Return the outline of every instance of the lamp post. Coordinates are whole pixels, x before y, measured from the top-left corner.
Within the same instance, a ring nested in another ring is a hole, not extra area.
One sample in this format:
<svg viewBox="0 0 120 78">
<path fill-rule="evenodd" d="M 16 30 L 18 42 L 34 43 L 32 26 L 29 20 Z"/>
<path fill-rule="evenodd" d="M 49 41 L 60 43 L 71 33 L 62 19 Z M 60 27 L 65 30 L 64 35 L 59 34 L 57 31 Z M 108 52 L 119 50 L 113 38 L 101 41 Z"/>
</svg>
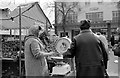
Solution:
<svg viewBox="0 0 120 78">
<path fill-rule="evenodd" d="M 107 34 L 108 42 L 110 42 L 111 36 L 111 25 L 110 20 L 108 20 L 106 21 L 107 29 Z"/>
<path fill-rule="evenodd" d="M 58 35 L 57 28 L 57 3 L 55 2 L 54 1 L 55 5 L 55 27 L 54 25 L 55 29 L 55 34 Z"/>
</svg>

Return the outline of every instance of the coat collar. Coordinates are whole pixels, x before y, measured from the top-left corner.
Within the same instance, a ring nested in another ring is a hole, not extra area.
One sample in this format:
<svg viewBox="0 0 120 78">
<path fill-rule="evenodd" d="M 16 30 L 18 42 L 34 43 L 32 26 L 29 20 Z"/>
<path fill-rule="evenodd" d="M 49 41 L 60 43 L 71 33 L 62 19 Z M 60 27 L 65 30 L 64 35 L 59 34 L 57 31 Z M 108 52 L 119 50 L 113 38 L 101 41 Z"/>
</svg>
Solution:
<svg viewBox="0 0 120 78">
<path fill-rule="evenodd" d="M 33 35 L 27 35 L 29 36 L 25 36 L 24 41 L 26 41 L 30 38 L 32 38 L 39 39 L 39 38 Z"/>
<path fill-rule="evenodd" d="M 88 33 L 91 32 L 89 33 L 93 32 L 89 29 L 85 30 L 82 30 L 81 33 Z"/>
</svg>

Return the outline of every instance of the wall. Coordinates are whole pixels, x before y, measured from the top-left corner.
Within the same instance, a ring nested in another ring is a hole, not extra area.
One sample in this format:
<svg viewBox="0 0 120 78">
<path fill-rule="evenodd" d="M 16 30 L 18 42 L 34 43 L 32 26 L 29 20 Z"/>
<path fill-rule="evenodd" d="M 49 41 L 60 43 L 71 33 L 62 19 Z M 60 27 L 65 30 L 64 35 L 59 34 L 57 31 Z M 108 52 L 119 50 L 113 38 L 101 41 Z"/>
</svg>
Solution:
<svg viewBox="0 0 120 78">
<path fill-rule="evenodd" d="M 79 11 L 78 16 L 78 21 L 83 20 L 81 19 L 86 19 L 86 14 L 84 13 L 98 12 L 103 12 L 103 20 L 112 20 L 112 11 L 117 11 L 117 7 L 115 6 L 118 6 L 114 3 L 109 2 L 105 2 L 102 4 L 98 5 L 98 3 L 96 2 L 92 2 L 91 5 L 85 6 L 83 2 L 79 4 L 84 7 L 81 8 L 81 11 Z"/>
</svg>

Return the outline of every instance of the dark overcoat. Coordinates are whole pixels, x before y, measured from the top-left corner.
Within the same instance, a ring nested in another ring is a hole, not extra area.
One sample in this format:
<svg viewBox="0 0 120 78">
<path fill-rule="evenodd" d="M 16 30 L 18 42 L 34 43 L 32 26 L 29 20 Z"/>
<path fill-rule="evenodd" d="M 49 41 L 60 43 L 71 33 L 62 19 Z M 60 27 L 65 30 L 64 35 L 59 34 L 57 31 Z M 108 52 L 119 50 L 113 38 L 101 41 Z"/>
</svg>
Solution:
<svg viewBox="0 0 120 78">
<path fill-rule="evenodd" d="M 103 78 L 105 71 L 103 59 L 103 55 L 102 52 L 106 50 L 105 49 L 103 43 L 89 30 L 85 30 L 82 32 L 73 39 L 73 42 L 70 49 L 69 50 L 68 55 L 70 52 L 72 58 L 73 57 L 75 56 L 76 70 L 76 76 L 77 78 L 81 78 L 85 76 L 89 77 L 90 76 L 96 77 L 97 76 Z M 65 53 L 64 56 L 66 55 Z"/>
</svg>

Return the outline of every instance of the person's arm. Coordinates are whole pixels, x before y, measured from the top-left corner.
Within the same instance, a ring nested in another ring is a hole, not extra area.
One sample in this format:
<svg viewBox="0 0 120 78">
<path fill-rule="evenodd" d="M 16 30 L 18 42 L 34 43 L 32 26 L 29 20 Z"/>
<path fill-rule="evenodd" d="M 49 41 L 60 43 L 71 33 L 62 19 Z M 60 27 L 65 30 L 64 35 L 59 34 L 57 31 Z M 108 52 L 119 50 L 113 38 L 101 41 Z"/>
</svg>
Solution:
<svg viewBox="0 0 120 78">
<path fill-rule="evenodd" d="M 103 57 L 104 60 L 108 60 L 108 55 L 106 51 L 105 46 L 101 40 L 100 41 L 100 45 Z"/>
<path fill-rule="evenodd" d="M 108 45 L 109 45 L 108 42 L 108 41 L 104 35 L 105 42 L 106 43 L 104 43 L 107 54 L 109 55 L 110 53 Z"/>
<path fill-rule="evenodd" d="M 45 51 L 41 49 L 43 49 L 40 44 L 36 41 L 33 41 L 30 45 L 31 51 L 34 56 L 34 57 L 38 58 L 42 56 L 44 57 L 49 56 L 55 54 L 54 52 L 49 52 L 51 53 L 43 52 Z"/>
</svg>

